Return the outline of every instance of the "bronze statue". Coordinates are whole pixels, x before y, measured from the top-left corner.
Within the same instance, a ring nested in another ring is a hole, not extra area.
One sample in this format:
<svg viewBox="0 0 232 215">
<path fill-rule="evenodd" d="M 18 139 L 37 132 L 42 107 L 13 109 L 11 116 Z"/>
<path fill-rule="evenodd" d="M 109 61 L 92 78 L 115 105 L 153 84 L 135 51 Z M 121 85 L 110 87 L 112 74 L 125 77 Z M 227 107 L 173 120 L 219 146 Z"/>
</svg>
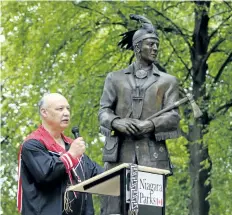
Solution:
<svg viewBox="0 0 232 215">
<path fill-rule="evenodd" d="M 151 21 L 139 15 L 131 15 L 130 18 L 138 21 L 143 24 L 139 30 L 123 33 L 123 39 L 118 45 L 134 50 L 136 60 L 127 68 L 114 72 L 109 73 L 106 78 L 103 92 L 100 103 L 99 117 L 101 132 L 106 136 L 103 154 L 103 159 L 106 170 L 111 169 L 121 163 L 133 163 L 145 166 L 171 170 L 168 152 L 165 142 L 166 139 L 176 138 L 180 135 L 179 124 L 180 117 L 177 109 L 173 109 L 149 120 L 147 118 L 178 101 L 179 94 L 177 79 L 173 76 L 159 70 L 156 65 L 156 58 L 158 53 L 159 41 L 158 35 Z M 116 214 L 120 214 L 119 198 L 113 197 L 105 197 L 103 202 L 102 215 Z"/>
</svg>

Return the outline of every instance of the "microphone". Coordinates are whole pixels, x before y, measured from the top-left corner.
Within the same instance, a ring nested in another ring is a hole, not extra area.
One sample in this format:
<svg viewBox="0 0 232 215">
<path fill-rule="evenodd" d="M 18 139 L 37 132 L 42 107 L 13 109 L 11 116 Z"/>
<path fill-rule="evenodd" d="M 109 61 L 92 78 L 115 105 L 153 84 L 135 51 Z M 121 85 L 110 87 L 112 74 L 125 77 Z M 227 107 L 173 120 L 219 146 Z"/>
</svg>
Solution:
<svg viewBox="0 0 232 215">
<path fill-rule="evenodd" d="M 75 139 L 79 137 L 79 131 L 78 127 L 73 127 L 72 130 L 73 136 L 74 134 Z"/>
<path fill-rule="evenodd" d="M 72 128 L 72 132 L 73 134 L 75 139 L 77 139 L 79 136 L 80 138 L 79 129 L 78 127 L 74 127 Z M 84 143 L 85 145 L 85 142 Z"/>
<path fill-rule="evenodd" d="M 74 136 L 74 137 L 76 140 L 79 136 L 79 128 L 77 127 L 73 127 L 71 131 Z M 80 177 L 78 176 L 76 171 L 74 170 L 76 169 L 72 169 L 73 173 L 75 176 L 77 183 L 78 183 L 82 182 L 80 181 Z M 83 175 L 84 179 L 85 178 L 85 174 L 84 176 L 85 173 L 83 173 L 84 172 L 83 169 L 82 164 L 81 166 L 81 160 L 82 160 L 84 160 L 82 159 L 81 159 L 83 156 L 85 155 L 82 155 L 80 159 L 80 163 L 81 168 Z M 85 161 L 82 161 L 83 163 Z M 76 195 L 75 198 L 77 198 Z"/>
</svg>

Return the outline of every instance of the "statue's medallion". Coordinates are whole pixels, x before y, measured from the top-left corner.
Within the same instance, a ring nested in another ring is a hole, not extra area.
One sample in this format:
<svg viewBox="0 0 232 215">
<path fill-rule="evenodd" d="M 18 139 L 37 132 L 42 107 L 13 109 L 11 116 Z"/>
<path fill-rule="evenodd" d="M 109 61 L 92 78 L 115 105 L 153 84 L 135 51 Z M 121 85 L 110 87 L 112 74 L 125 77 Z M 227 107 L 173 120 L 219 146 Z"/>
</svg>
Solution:
<svg viewBox="0 0 232 215">
<path fill-rule="evenodd" d="M 148 73 L 147 71 L 143 70 L 137 70 L 135 73 L 136 77 L 140 79 L 142 79 L 146 77 L 147 77 Z"/>
</svg>

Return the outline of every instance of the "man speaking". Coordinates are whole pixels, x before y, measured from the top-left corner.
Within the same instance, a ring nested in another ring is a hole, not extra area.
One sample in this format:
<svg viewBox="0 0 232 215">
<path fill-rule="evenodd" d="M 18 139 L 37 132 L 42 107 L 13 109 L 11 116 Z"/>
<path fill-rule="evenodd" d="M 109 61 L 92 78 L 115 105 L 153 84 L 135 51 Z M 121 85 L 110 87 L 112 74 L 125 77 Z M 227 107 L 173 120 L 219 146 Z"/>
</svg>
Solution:
<svg viewBox="0 0 232 215">
<path fill-rule="evenodd" d="M 39 111 L 42 122 L 38 129 L 31 133 L 26 139 L 20 148 L 19 159 L 19 171 L 18 194 L 17 203 L 19 211 L 24 215 L 81 215 L 94 215 L 94 210 L 91 195 L 77 192 L 69 192 L 66 201 L 70 204 L 64 206 L 64 194 L 67 186 L 81 182 L 102 172 L 102 168 L 85 155 L 85 143 L 82 137 L 78 137 L 74 140 L 64 135 L 63 132 L 69 125 L 70 119 L 70 107 L 68 102 L 65 97 L 57 93 L 52 93 L 44 96 L 39 103 Z"/>
</svg>

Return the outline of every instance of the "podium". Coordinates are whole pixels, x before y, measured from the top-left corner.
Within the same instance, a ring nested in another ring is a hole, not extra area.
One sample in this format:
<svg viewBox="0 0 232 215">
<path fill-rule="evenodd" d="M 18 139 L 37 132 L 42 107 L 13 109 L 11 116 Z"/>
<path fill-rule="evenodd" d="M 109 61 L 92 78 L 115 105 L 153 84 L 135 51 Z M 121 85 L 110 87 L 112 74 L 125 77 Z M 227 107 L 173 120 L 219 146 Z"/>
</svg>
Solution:
<svg viewBox="0 0 232 215">
<path fill-rule="evenodd" d="M 73 185 L 67 188 L 67 191 L 72 191 L 85 192 L 93 194 L 101 195 L 120 196 L 121 204 L 121 215 L 128 215 L 129 208 L 132 203 L 131 198 L 131 188 L 130 184 L 131 180 L 131 164 L 124 163 L 117 166 L 94 177 L 84 181 L 76 185 Z M 137 197 L 136 199 L 138 207 L 138 214 L 141 215 L 145 214 L 148 215 L 165 215 L 165 186 L 166 176 L 171 172 L 168 170 L 166 170 L 149 167 L 144 166 L 136 165 L 137 169 Z"/>
</svg>

